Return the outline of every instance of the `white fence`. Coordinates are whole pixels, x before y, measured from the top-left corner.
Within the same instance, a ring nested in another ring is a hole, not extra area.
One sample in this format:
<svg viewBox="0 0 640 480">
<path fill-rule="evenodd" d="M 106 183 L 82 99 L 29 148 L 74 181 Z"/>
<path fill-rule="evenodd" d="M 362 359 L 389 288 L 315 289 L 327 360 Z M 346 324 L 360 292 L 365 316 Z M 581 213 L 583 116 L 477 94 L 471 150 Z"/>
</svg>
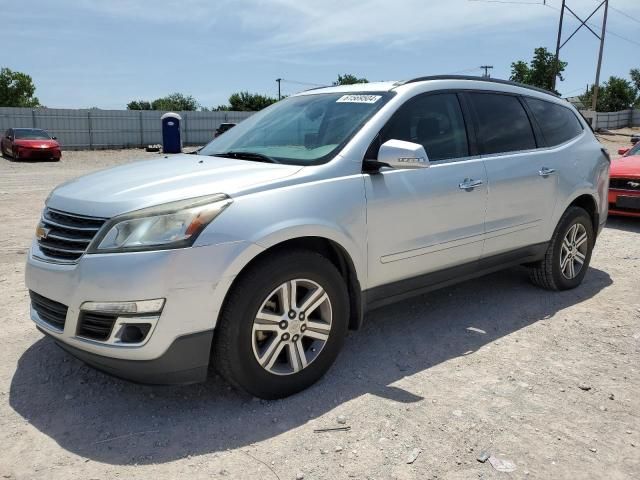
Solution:
<svg viewBox="0 0 640 480">
<path fill-rule="evenodd" d="M 585 117 L 591 121 L 591 124 L 594 129 L 615 129 L 619 128 L 640 126 L 640 110 L 631 109 L 615 112 L 603 112 L 583 111 L 581 112 Z"/>
<path fill-rule="evenodd" d="M 39 109 L 0 107 L 0 135 L 7 129 L 24 127 L 45 129 L 52 135 L 57 137 L 64 149 L 93 149 L 137 147 L 161 143 L 161 123 L 160 118 L 166 111 L 107 110 L 93 109 Z M 237 123 L 251 116 L 254 112 L 223 111 L 207 112 L 190 112 L 177 112 L 182 116 L 181 128 L 182 140 L 185 145 L 201 145 L 210 141 L 213 137 L 215 129 L 223 122 Z"/>
<path fill-rule="evenodd" d="M 164 111 L 105 110 L 95 109 L 39 109 L 0 107 L 0 134 L 9 128 L 31 127 L 44 129 L 58 138 L 64 149 L 95 149 L 137 147 L 161 143 L 161 117 Z M 251 116 L 255 112 L 224 111 L 208 112 L 179 112 L 182 118 L 181 129 L 183 145 L 201 145 L 211 141 L 216 128 L 223 122 L 237 123 Z M 630 109 L 618 112 L 602 112 L 582 111 L 583 115 L 591 121 L 593 128 L 613 129 L 640 125 L 640 110 Z"/>
</svg>

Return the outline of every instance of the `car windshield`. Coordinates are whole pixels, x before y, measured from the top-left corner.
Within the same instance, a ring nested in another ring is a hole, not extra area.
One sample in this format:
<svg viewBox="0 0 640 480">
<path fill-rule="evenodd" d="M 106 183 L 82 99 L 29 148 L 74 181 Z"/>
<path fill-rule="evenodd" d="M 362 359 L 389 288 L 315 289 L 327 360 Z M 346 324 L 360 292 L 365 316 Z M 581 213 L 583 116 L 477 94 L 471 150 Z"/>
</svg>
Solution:
<svg viewBox="0 0 640 480">
<path fill-rule="evenodd" d="M 244 159 L 301 165 L 311 165 L 327 162 L 392 95 L 387 92 L 363 93 L 346 94 L 342 93 L 312 94 L 287 98 L 252 116 L 230 129 L 197 152 L 201 155 L 222 156 Z"/>
<path fill-rule="evenodd" d="M 49 140 L 52 138 L 44 130 L 34 129 L 15 129 L 14 131 L 15 139 L 43 140 Z"/>
<path fill-rule="evenodd" d="M 640 141 L 639 141 L 629 150 L 625 156 L 640 155 Z"/>
</svg>

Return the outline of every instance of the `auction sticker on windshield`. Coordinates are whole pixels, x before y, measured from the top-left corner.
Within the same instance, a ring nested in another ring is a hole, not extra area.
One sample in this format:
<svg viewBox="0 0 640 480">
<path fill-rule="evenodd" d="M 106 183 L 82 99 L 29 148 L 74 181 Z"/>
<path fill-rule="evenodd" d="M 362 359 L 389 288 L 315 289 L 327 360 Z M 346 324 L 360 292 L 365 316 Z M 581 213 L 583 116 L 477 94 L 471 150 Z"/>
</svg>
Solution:
<svg viewBox="0 0 640 480">
<path fill-rule="evenodd" d="M 363 103 L 372 104 L 377 102 L 381 97 L 380 95 L 344 95 L 337 100 L 336 103 Z"/>
</svg>

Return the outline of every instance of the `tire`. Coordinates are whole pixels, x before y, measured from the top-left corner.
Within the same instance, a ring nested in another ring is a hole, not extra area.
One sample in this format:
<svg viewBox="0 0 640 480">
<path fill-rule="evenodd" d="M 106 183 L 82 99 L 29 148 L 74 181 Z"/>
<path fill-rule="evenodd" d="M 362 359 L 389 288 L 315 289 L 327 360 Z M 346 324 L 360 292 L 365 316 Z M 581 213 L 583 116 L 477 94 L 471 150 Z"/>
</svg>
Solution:
<svg viewBox="0 0 640 480">
<path fill-rule="evenodd" d="M 288 253 L 282 252 L 260 260 L 240 276 L 230 292 L 223 306 L 214 338 L 213 361 L 218 372 L 232 385 L 253 395 L 265 399 L 283 398 L 304 390 L 320 379 L 334 362 L 344 342 L 348 328 L 349 300 L 345 281 L 334 265 L 320 254 L 305 250 L 295 250 Z M 285 292 L 296 291 L 299 296 L 294 307 L 287 311 Z M 328 338 L 321 340 L 323 332 L 328 332 Z M 297 314 L 291 319 L 292 309 Z M 277 352 L 269 357 L 269 351 Z M 275 331 L 263 331 L 264 328 Z"/>
<path fill-rule="evenodd" d="M 544 259 L 529 266 L 530 270 L 530 280 L 536 285 L 542 288 L 555 291 L 572 289 L 581 284 L 588 269 L 595 240 L 595 234 L 591 218 L 585 210 L 579 207 L 572 206 L 567 209 L 559 221 L 545 254 Z M 566 238 L 571 248 L 562 248 Z M 570 252 L 570 258 L 566 260 L 566 254 Z M 586 235 L 584 242 L 578 242 Z M 573 247 L 573 244 L 579 244 L 578 248 Z M 560 264 L 565 260 L 564 267 Z"/>
</svg>

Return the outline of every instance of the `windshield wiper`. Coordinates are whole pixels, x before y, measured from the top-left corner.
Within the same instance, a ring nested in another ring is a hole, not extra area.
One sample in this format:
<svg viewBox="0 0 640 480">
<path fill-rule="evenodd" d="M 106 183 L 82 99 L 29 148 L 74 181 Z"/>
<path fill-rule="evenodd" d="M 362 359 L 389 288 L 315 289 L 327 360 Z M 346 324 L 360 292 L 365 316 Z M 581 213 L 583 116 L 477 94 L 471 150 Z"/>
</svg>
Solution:
<svg viewBox="0 0 640 480">
<path fill-rule="evenodd" d="M 210 156 L 217 156 L 221 157 L 237 159 L 270 163 L 278 164 L 280 162 L 269 156 L 262 154 L 253 152 L 237 151 L 228 151 L 230 152 L 213 154 Z"/>
</svg>

